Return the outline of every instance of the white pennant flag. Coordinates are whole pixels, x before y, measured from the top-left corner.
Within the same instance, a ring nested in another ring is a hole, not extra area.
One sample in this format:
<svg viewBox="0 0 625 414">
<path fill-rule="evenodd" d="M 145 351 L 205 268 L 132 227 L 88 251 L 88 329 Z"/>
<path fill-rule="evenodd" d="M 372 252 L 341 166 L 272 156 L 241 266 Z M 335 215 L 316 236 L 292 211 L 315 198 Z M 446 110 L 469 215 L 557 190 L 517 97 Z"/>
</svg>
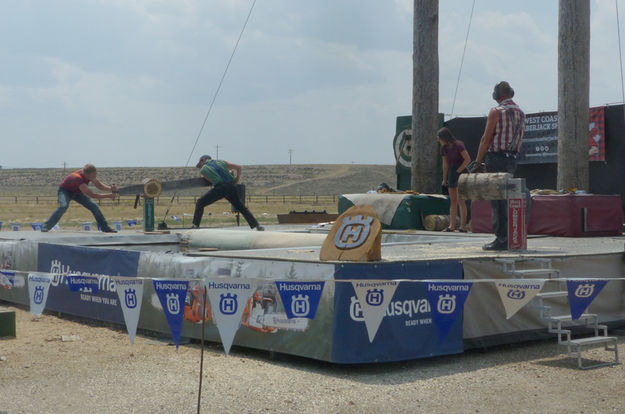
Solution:
<svg viewBox="0 0 625 414">
<path fill-rule="evenodd" d="M 208 298 L 210 302 L 211 308 L 221 339 L 226 354 L 229 354 L 230 349 L 237 331 L 241 323 L 242 315 L 248 300 L 253 292 L 257 288 L 255 284 L 242 282 L 241 279 L 219 278 L 221 279 L 209 279 L 205 280 Z"/>
<path fill-rule="evenodd" d="M 49 290 L 52 279 L 52 275 L 39 273 L 30 273 L 28 276 L 28 284 L 30 303 L 30 313 L 38 317 L 40 316 L 45 308 Z"/>
<path fill-rule="evenodd" d="M 143 293 L 143 279 L 124 277 L 115 277 L 114 279 L 119 301 L 121 305 L 126 326 L 130 339 L 131 344 L 134 344 L 135 337 L 142 303 Z"/>
<path fill-rule="evenodd" d="M 361 307 L 370 342 L 372 342 L 385 315 L 386 311 L 398 285 L 398 282 L 392 281 L 368 281 L 353 281 L 352 284 Z"/>
<path fill-rule="evenodd" d="M 506 319 L 510 319 L 515 314 L 537 295 L 541 290 L 545 281 L 543 280 L 524 279 L 526 280 L 508 280 L 495 283 L 506 312 Z"/>
</svg>

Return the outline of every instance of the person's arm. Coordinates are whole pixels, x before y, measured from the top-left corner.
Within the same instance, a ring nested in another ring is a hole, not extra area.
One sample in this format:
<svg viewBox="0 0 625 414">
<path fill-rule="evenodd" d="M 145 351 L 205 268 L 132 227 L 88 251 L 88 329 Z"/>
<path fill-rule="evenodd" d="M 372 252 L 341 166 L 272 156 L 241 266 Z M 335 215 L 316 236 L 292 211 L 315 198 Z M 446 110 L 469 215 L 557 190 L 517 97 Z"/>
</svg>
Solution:
<svg viewBox="0 0 625 414">
<path fill-rule="evenodd" d="M 235 171 L 234 183 L 237 184 L 240 180 L 242 176 L 242 168 L 240 165 L 232 163 L 225 161 L 227 168 L 231 171 Z"/>
<path fill-rule="evenodd" d="M 471 161 L 470 157 L 466 149 L 462 151 L 461 154 L 463 158 L 463 163 L 458 167 L 457 172 L 460 173 L 465 170 L 465 169 L 469 164 Z"/>
<path fill-rule="evenodd" d="M 483 163 L 484 157 L 486 153 L 492 142 L 496 125 L 498 118 L 498 113 L 496 109 L 492 108 L 488 116 L 487 122 L 484 133 L 481 139 L 476 159 L 476 163 L 479 164 Z"/>
<path fill-rule="evenodd" d="M 448 165 L 447 162 L 446 157 L 444 156 L 442 156 L 443 170 L 443 177 L 442 184 L 443 186 L 447 186 Z"/>
<path fill-rule="evenodd" d="M 97 199 L 104 199 L 109 198 L 114 199 L 116 198 L 116 194 L 112 193 L 104 194 L 98 194 L 91 191 L 87 185 L 88 184 L 82 183 L 79 187 L 82 193 L 92 198 Z"/>
<path fill-rule="evenodd" d="M 110 186 L 105 184 L 101 182 L 97 179 L 93 179 L 92 181 L 95 187 L 102 191 L 115 192 L 117 191 L 117 188 L 115 184 L 110 185 Z"/>
</svg>

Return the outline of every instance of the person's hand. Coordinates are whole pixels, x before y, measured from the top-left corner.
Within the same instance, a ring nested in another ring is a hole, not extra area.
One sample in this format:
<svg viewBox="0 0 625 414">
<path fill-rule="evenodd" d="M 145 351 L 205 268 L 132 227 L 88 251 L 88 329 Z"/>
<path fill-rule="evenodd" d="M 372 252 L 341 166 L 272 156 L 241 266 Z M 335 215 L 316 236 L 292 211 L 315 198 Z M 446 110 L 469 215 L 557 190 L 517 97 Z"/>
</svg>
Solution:
<svg viewBox="0 0 625 414">
<path fill-rule="evenodd" d="M 112 193 L 108 195 L 108 199 L 109 198 L 113 200 L 116 199 L 117 195 L 114 193 Z"/>
<path fill-rule="evenodd" d="M 442 184 L 443 187 L 446 187 L 447 186 L 447 182 L 446 179 L 443 179 Z"/>
<path fill-rule="evenodd" d="M 484 163 L 479 163 L 475 161 L 473 161 L 467 166 L 467 170 L 471 173 L 481 173 L 485 171 L 485 167 Z"/>
</svg>

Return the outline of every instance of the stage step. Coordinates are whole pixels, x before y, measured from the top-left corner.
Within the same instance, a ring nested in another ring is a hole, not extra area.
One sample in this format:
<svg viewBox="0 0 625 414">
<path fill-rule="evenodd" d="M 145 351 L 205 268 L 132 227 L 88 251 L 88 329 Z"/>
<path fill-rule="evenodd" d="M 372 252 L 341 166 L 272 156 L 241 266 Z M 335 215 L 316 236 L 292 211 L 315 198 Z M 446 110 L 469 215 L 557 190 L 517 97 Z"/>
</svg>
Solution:
<svg viewBox="0 0 625 414">
<path fill-rule="evenodd" d="M 588 369 L 606 366 L 616 365 L 619 363 L 618 358 L 618 346 L 616 337 L 604 336 L 595 336 L 591 337 L 576 339 L 572 339 L 566 343 L 562 343 L 562 345 L 567 345 L 569 349 L 568 355 L 572 357 L 576 357 L 578 361 L 578 367 L 581 369 Z M 604 350 L 614 352 L 615 356 L 614 362 L 604 362 L 587 366 L 583 366 L 582 361 L 582 349 L 584 346 L 597 345 L 600 344 L 604 344 Z M 576 348 L 571 352 L 570 347 Z"/>
<path fill-rule="evenodd" d="M 522 276 L 543 275 L 559 273 L 559 269 L 547 268 L 537 268 L 535 269 L 515 269 L 510 271 L 510 274 Z"/>
<path fill-rule="evenodd" d="M 570 343 L 574 345 L 578 345 L 582 346 L 586 345 L 599 344 L 609 342 L 614 342 L 618 339 L 616 337 L 604 336 L 593 336 L 591 337 L 575 339 L 570 340 Z"/>
<path fill-rule="evenodd" d="M 540 293 L 536 295 L 537 298 L 548 299 L 550 299 L 560 297 L 568 297 L 568 292 L 566 291 L 554 291 L 552 292 L 548 292 Z"/>
<path fill-rule="evenodd" d="M 557 322 L 562 322 L 573 321 L 572 315 L 560 315 L 556 316 L 551 316 L 547 318 L 548 321 Z M 582 314 L 579 318 L 574 320 L 584 320 L 596 318 L 599 316 L 596 314 Z"/>
<path fill-rule="evenodd" d="M 551 279 L 551 275 L 559 276 L 559 269 L 553 269 L 551 259 L 545 258 L 498 258 L 493 261 L 502 264 L 504 273 L 519 277 L 547 276 Z M 541 267 L 536 267 L 528 269 L 517 269 L 516 266 L 521 263 L 537 264 Z"/>
</svg>

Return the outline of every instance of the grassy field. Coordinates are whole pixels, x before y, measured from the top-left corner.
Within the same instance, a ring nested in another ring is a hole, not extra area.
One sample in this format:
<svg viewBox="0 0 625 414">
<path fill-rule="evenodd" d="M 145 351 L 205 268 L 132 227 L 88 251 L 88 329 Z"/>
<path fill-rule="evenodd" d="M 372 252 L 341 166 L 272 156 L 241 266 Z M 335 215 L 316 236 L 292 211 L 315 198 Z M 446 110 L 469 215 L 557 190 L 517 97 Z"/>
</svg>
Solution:
<svg viewBox="0 0 625 414">
<path fill-rule="evenodd" d="M 248 202 L 247 206 L 261 224 L 270 224 L 277 223 L 277 214 L 284 214 L 292 210 L 301 211 L 318 211 L 325 210 L 329 213 L 337 211 L 337 202 L 332 202 L 333 197 L 318 197 L 319 202 L 315 202 L 316 197 L 306 197 L 288 197 L 284 205 L 282 198 L 270 198 L 268 203 L 264 197 L 252 197 L 252 203 Z M 9 222 L 21 222 L 24 230 L 31 229 L 30 222 L 44 222 L 58 206 L 48 199 L 38 204 L 34 202 L 19 202 L 18 196 L 18 204 L 10 203 L 0 204 L 0 221 L 3 221 L 2 231 L 10 230 Z M 124 221 L 124 229 L 128 219 L 141 219 L 143 215 L 143 207 L 139 206 L 134 210 L 134 197 L 124 197 L 119 204 L 110 200 L 102 200 L 100 206 L 103 213 L 109 222 L 116 221 Z M 175 200 L 172 204 L 166 221 L 170 227 L 190 227 L 195 205 L 193 197 L 181 197 L 179 201 Z M 220 200 L 205 209 L 202 226 L 223 226 L 236 225 L 236 216 L 230 213 L 231 208 L 230 203 L 225 200 Z M 77 203 L 71 203 L 69 208 L 59 224 L 62 229 L 79 229 L 82 222 L 95 222 L 90 212 Z M 170 202 L 170 197 L 161 197 L 155 208 L 155 221 L 161 222 Z M 171 216 L 178 216 L 182 223 L 175 222 Z M 241 217 L 241 225 L 246 225 L 245 220 Z"/>
<path fill-rule="evenodd" d="M 245 166 L 243 182 L 246 186 L 246 204 L 261 224 L 277 223 L 277 214 L 284 214 L 293 211 L 320 211 L 325 210 L 329 213 L 337 213 L 338 194 L 365 192 L 376 187 L 380 182 L 395 183 L 394 166 L 365 165 L 278 165 L 274 166 Z M 3 223 L 2 231 L 10 230 L 9 222 L 20 222 L 25 230 L 30 228 L 30 222 L 44 222 L 57 207 L 56 194 L 58 183 L 63 177 L 63 169 L 14 169 L 0 171 L 0 219 Z M 186 168 L 103 168 L 98 170 L 98 178 L 107 183 L 116 183 L 119 187 L 139 183 L 143 178 L 154 177 L 164 181 L 197 176 L 197 169 Z M 140 218 L 144 215 L 142 207 L 134 208 L 134 197 L 122 197 L 120 201 L 100 200 L 100 207 L 109 222 Z M 171 220 L 172 215 L 178 216 L 186 227 L 190 226 L 191 219 L 194 209 L 194 198 L 204 193 L 207 188 L 184 191 L 172 203 L 167 222 L 170 227 L 181 227 L 182 223 Z M 227 226 L 236 224 L 236 217 L 230 213 L 230 202 L 220 201 L 206 208 L 202 226 Z M 89 211 L 76 203 L 72 203 L 60 223 L 62 229 L 79 229 L 82 222 L 95 221 Z M 161 221 L 170 202 L 171 194 L 163 194 L 155 205 L 155 221 Z M 245 221 L 241 216 L 241 225 L 246 225 Z"/>
</svg>

